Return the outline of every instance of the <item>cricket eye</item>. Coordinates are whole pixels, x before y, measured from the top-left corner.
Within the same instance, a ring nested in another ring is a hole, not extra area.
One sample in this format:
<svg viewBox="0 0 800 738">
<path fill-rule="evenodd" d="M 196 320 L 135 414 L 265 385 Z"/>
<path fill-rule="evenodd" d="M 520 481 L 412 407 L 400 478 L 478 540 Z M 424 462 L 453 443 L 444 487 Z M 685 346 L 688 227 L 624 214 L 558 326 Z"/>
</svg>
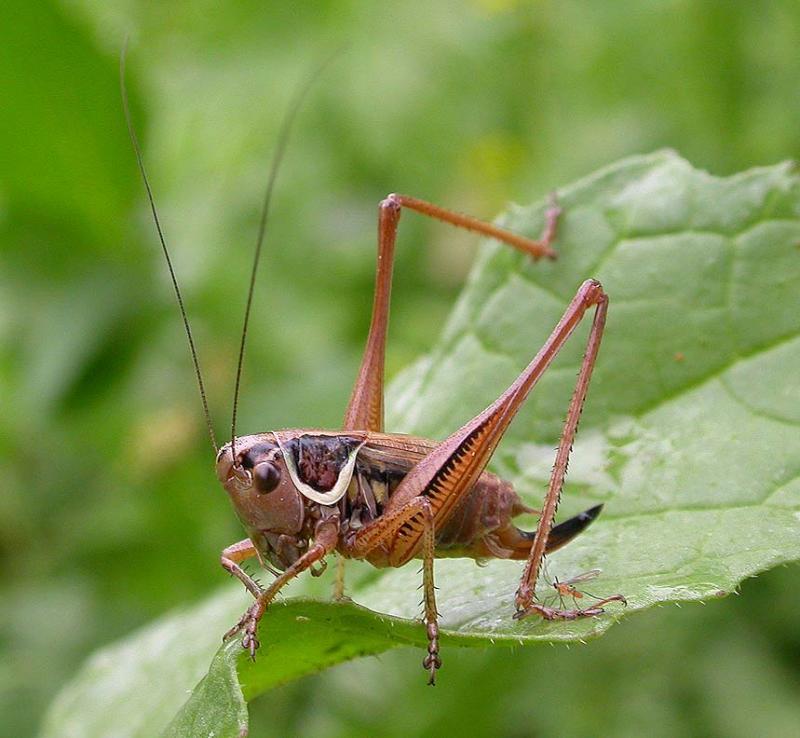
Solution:
<svg viewBox="0 0 800 738">
<path fill-rule="evenodd" d="M 271 492 L 278 486 L 281 476 L 279 469 L 270 462 L 262 462 L 255 465 L 252 471 L 255 489 L 260 493 L 265 494 Z"/>
</svg>

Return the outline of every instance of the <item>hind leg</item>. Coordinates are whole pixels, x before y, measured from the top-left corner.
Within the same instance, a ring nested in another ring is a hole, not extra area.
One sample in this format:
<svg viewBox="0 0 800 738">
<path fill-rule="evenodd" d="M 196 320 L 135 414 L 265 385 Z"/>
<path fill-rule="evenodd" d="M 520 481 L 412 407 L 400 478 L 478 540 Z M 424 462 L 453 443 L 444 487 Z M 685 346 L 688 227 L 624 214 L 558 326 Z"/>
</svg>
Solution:
<svg viewBox="0 0 800 738">
<path fill-rule="evenodd" d="M 555 238 L 560 210 L 553 196 L 545 216 L 545 226 L 540 240 L 533 240 L 471 217 L 407 195 L 390 194 L 379 205 L 378 254 L 372 315 L 365 351 L 344 419 L 343 430 L 358 430 L 383 431 L 384 356 L 389 317 L 389 307 L 396 236 L 402 209 L 406 208 L 427 216 L 504 242 L 536 259 L 543 258 L 555 259 L 557 253 L 550 247 Z"/>
<path fill-rule="evenodd" d="M 548 607 L 535 601 L 535 588 L 549 544 L 551 534 L 555 531 L 553 523 L 560 499 L 569 460 L 583 406 L 602 337 L 608 306 L 608 298 L 599 288 L 593 299 L 596 309 L 573 395 L 570 402 L 564 427 L 557 451 L 549 485 L 527 562 L 515 598 L 516 613 L 513 618 L 520 619 L 530 614 L 537 614 L 547 620 L 572 619 L 597 615 L 603 612 L 601 605 L 613 601 L 625 601 L 623 595 L 614 595 L 599 602 L 589 608 L 561 609 Z"/>
</svg>

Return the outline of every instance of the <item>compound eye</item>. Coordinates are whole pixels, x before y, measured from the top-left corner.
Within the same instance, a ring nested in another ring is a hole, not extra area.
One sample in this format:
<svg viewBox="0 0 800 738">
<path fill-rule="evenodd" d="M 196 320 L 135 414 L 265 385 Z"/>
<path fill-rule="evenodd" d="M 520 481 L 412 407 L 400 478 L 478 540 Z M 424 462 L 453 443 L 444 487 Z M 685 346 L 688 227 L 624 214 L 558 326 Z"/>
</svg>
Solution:
<svg viewBox="0 0 800 738">
<path fill-rule="evenodd" d="M 270 462 L 262 462 L 255 465 L 252 472 L 255 487 L 258 492 L 264 494 L 271 492 L 278 486 L 281 476 L 279 469 Z"/>
</svg>

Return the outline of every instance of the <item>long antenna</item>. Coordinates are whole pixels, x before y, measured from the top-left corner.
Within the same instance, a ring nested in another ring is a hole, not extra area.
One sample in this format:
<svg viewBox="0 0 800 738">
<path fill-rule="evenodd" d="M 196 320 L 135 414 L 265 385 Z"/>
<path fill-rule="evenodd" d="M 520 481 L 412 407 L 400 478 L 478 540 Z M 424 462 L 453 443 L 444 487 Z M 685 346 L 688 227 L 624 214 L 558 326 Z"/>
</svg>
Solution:
<svg viewBox="0 0 800 738">
<path fill-rule="evenodd" d="M 261 211 L 257 238 L 245 309 L 234 389 L 231 425 L 231 456 L 236 464 L 236 429 L 238 402 L 249 321 L 253 299 L 256 277 L 266 230 L 267 219 L 279 168 L 285 153 L 294 122 L 306 95 L 318 77 L 336 55 L 338 51 L 325 60 L 294 93 L 281 124 L 274 153 L 270 164 L 267 185 Z"/>
<path fill-rule="evenodd" d="M 152 190 L 147 176 L 139 143 L 131 118 L 127 90 L 125 82 L 125 65 L 128 43 L 126 38 L 120 57 L 120 83 L 122 100 L 125 118 L 138 165 L 146 191 L 161 247 L 166 261 L 183 322 L 190 350 L 196 378 L 201 398 L 204 416 L 211 442 L 215 452 L 218 452 L 218 446 L 213 428 L 196 348 L 181 293 L 158 215 Z"/>
</svg>

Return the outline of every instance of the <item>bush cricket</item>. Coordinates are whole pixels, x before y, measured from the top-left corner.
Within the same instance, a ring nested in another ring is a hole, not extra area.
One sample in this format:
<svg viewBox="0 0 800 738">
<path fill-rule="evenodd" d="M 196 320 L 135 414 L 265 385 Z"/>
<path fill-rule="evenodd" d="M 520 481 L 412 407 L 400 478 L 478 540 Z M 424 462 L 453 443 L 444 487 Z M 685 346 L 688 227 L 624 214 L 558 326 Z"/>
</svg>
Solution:
<svg viewBox="0 0 800 738">
<path fill-rule="evenodd" d="M 230 441 L 217 447 L 196 348 L 130 115 L 125 84 L 125 49 L 119 65 L 123 106 L 134 151 L 187 336 L 206 421 L 216 456 L 216 472 L 248 536 L 223 550 L 220 564 L 243 583 L 255 600 L 224 638 L 242 633 L 242 645 L 254 658 L 259 645 L 257 626 L 271 601 L 285 584 L 306 570 L 317 576 L 325 569 L 327 556 L 336 552 L 339 564 L 335 596 L 343 596 L 343 560 L 363 559 L 376 567 L 401 567 L 412 559 L 422 559 L 424 621 L 429 645 L 423 663 L 432 685 L 440 665 L 438 616 L 434 583 L 434 559 L 438 557 L 500 558 L 526 561 L 515 597 L 515 620 L 534 614 L 550 621 L 599 615 L 602 607 L 555 608 L 536 600 L 535 589 L 546 554 L 566 545 L 600 514 L 601 504 L 554 526 L 571 449 L 603 332 L 609 300 L 598 281 L 590 279 L 581 284 L 548 339 L 515 381 L 491 404 L 442 442 L 385 432 L 383 407 L 385 346 L 388 326 L 394 249 L 401 212 L 407 209 L 503 242 L 535 259 L 556 257 L 553 244 L 560 209 L 551 204 L 542 236 L 537 241 L 410 196 L 391 194 L 379 204 L 377 269 L 371 322 L 361 364 L 340 430 L 292 429 L 236 436 L 236 412 L 250 309 L 272 192 L 293 120 L 313 78 L 297 92 L 284 119 L 270 170 L 261 216 L 245 312 L 234 393 Z M 592 325 L 557 451 L 549 486 L 540 512 L 525 505 L 510 483 L 484 470 L 499 442 L 526 397 L 587 312 L 594 310 Z M 265 589 L 241 567 L 242 562 L 254 557 L 276 577 Z M 515 515 L 539 512 L 535 533 L 521 530 L 512 523 Z M 618 594 L 600 603 L 623 599 Z"/>
</svg>

